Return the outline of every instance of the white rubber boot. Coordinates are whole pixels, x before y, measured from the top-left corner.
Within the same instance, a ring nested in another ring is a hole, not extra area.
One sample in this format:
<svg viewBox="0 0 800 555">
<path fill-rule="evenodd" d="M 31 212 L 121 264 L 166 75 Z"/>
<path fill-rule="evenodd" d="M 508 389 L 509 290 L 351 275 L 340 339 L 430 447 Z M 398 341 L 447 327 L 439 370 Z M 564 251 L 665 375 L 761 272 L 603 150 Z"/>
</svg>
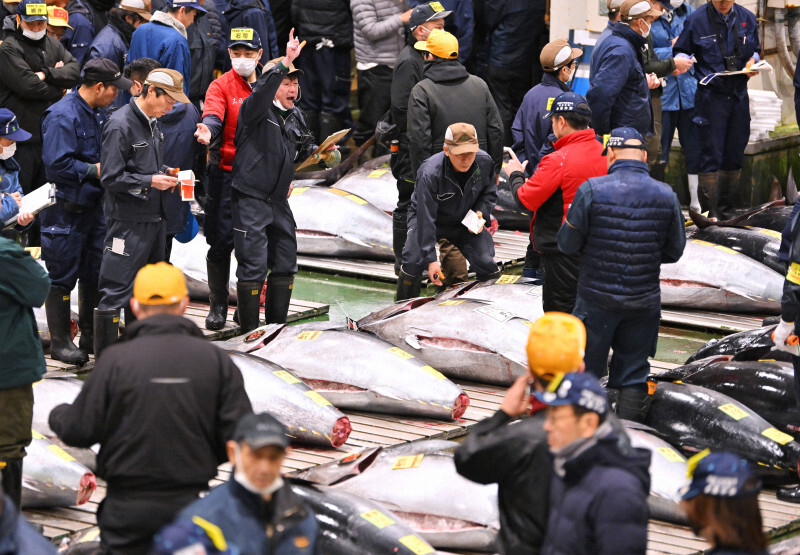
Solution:
<svg viewBox="0 0 800 555">
<path fill-rule="evenodd" d="M 688 187 L 690 195 L 690 208 L 696 212 L 700 212 L 701 208 L 698 197 L 698 186 L 699 180 L 697 174 L 688 174 Z"/>
</svg>

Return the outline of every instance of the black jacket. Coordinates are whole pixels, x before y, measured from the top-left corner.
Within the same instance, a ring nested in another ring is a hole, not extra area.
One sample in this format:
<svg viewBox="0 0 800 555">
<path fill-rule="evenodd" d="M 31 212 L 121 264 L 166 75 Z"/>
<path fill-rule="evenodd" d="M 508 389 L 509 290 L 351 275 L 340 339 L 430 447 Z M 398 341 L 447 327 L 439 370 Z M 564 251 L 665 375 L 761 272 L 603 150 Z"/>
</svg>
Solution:
<svg viewBox="0 0 800 555">
<path fill-rule="evenodd" d="M 543 431 L 544 413 L 513 423 L 503 411 L 497 411 L 494 415 L 476 425 L 455 453 L 455 462 L 458 473 L 468 479 L 483 484 L 498 483 L 501 553 L 505 555 L 535 555 L 539 553 L 547 526 L 549 488 L 552 474 L 552 461 L 547 442 L 547 434 Z"/>
<path fill-rule="evenodd" d="M 105 479 L 110 488 L 148 490 L 192 488 L 205 489 L 217 472 L 217 466 L 227 460 L 225 444 L 232 436 L 237 420 L 252 410 L 240 372 L 225 352 L 209 343 L 193 323 L 178 315 L 162 314 L 135 321 L 121 340 L 107 349 L 72 405 L 60 405 L 51 412 L 49 422 L 52 429 L 68 445 L 87 448 L 96 443 L 101 445 L 97 461 L 97 475 Z"/>
<path fill-rule="evenodd" d="M 214 71 L 218 42 L 212 37 L 211 20 L 204 15 L 186 29 L 191 59 L 191 70 L 188 96 L 193 101 L 198 101 L 204 99 L 206 90 L 214 78 Z M 208 3 L 213 6 L 213 1 Z"/>
<path fill-rule="evenodd" d="M 307 41 L 309 47 L 314 47 L 324 38 L 330 40 L 336 48 L 341 47 L 349 49 L 353 47 L 353 22 L 349 0 L 293 0 L 291 8 L 292 20 L 296 28 L 295 35 Z"/>
<path fill-rule="evenodd" d="M 104 199 L 104 210 L 106 219 L 134 222 L 159 222 L 165 217 L 163 192 L 151 187 L 152 176 L 165 169 L 162 152 L 164 137 L 156 121 L 151 124 L 139 108 L 135 105 L 136 99 L 132 98 L 129 104 L 114 112 L 105 125 L 102 134 L 101 167 L 101 184 L 106 192 Z"/>
<path fill-rule="evenodd" d="M 240 109 L 234 142 L 236 150 L 233 166 L 232 187 L 242 193 L 268 201 L 285 201 L 294 175 L 293 161 L 296 153 L 288 150 L 283 119 L 274 108 L 273 101 L 275 94 L 288 70 L 279 64 L 270 70 L 261 74 L 251 95 L 244 100 Z"/>
<path fill-rule="evenodd" d="M 412 90 L 424 77 L 424 61 L 422 53 L 414 48 L 416 40 L 410 32 L 407 36 L 407 44 L 398 56 L 393 72 L 391 88 L 391 111 L 393 120 L 399 133 L 399 151 L 391 158 L 392 172 L 395 178 L 415 182 L 415 174 L 412 168 L 409 150 L 409 140 L 407 134 L 408 101 Z"/>
<path fill-rule="evenodd" d="M 442 150 L 447 127 L 453 123 L 464 122 L 475 126 L 481 149 L 490 155 L 498 172 L 502 161 L 504 128 L 496 104 L 485 82 L 477 76 L 470 75 L 462 65 L 454 60 L 439 60 L 425 64 L 425 78 L 413 88 L 409 99 L 407 120 L 411 162 L 415 175 L 423 162 L 432 155 Z"/>
<path fill-rule="evenodd" d="M 45 110 L 64 95 L 65 90 L 78 85 L 80 76 L 80 66 L 73 56 L 67 51 L 59 41 L 47 35 L 38 41 L 33 41 L 23 36 L 21 28 L 5 38 L 0 46 L 0 106 L 11 110 L 16 116 L 21 127 L 33 136 L 27 143 L 41 143 L 40 120 Z M 36 72 L 43 72 L 46 76 L 44 82 L 38 78 Z M 55 68 L 55 63 L 63 61 L 63 67 Z"/>
</svg>

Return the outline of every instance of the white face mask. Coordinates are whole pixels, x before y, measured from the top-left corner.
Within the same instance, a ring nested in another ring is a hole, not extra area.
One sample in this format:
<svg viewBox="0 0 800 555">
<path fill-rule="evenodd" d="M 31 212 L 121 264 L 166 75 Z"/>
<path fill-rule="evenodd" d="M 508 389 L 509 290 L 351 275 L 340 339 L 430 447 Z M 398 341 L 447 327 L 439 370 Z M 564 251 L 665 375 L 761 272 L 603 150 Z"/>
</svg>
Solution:
<svg viewBox="0 0 800 555">
<path fill-rule="evenodd" d="M 257 60 L 253 58 L 242 58 L 231 58 L 232 67 L 236 73 L 245 78 L 249 77 L 255 70 L 256 66 Z"/>
<path fill-rule="evenodd" d="M 28 29 L 23 28 L 23 36 L 32 40 L 37 41 L 42 39 L 46 34 L 46 29 L 38 32 L 34 32 Z"/>
<path fill-rule="evenodd" d="M 259 495 L 263 497 L 270 496 L 284 485 L 284 481 L 280 475 L 270 484 L 264 488 L 258 488 L 249 480 L 247 476 L 242 470 L 241 453 L 238 444 L 235 449 L 235 462 L 234 479 L 246 489 L 252 493 Z"/>
<path fill-rule="evenodd" d="M 0 160 L 6 160 L 10 158 L 15 154 L 16 148 L 16 141 L 9 146 L 1 147 L 3 152 L 0 152 Z"/>
<path fill-rule="evenodd" d="M 647 24 L 647 31 L 642 33 L 642 37 L 645 38 L 646 38 L 649 36 L 651 28 L 651 25 L 646 22 L 647 21 L 642 20 L 643 24 L 644 22 L 646 26 Z"/>
<path fill-rule="evenodd" d="M 676 9 L 680 7 L 684 4 L 684 0 L 670 0 L 670 5 L 675 9 Z"/>
</svg>

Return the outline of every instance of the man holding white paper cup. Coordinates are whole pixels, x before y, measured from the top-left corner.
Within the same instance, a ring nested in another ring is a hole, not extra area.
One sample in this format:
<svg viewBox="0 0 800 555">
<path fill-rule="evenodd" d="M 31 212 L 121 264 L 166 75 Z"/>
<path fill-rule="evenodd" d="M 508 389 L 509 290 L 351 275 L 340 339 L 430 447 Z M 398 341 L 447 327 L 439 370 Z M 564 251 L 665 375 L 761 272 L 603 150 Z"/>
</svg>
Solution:
<svg viewBox="0 0 800 555">
<path fill-rule="evenodd" d="M 454 123 L 446 129 L 443 151 L 428 158 L 419 168 L 408 214 L 408 234 L 402 256 L 401 270 L 398 278 L 397 301 L 420 295 L 422 273 L 426 271 L 433 285 L 442 285 L 442 271 L 435 249 L 437 240 L 445 238 L 458 247 L 481 282 L 498 278 L 500 273 L 494 259 L 494 245 L 490 234 L 483 226 L 485 219 L 493 210 L 497 197 L 494 163 L 490 155 L 480 149 L 475 126 L 465 123 Z"/>
</svg>

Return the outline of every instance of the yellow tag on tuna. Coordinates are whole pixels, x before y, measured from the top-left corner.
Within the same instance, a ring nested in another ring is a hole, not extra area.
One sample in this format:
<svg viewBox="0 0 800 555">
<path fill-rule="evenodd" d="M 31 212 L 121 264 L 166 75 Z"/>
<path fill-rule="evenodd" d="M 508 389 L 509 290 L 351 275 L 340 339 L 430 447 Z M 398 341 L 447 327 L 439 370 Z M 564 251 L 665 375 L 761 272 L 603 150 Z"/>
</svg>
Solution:
<svg viewBox="0 0 800 555">
<path fill-rule="evenodd" d="M 673 449 L 669 447 L 662 447 L 657 449 L 659 453 L 663 456 L 668 460 L 672 462 L 685 462 L 686 460 L 683 456 Z"/>
<path fill-rule="evenodd" d="M 299 334 L 296 338 L 298 340 L 316 340 L 324 332 L 320 331 L 304 331 Z"/>
<path fill-rule="evenodd" d="M 449 306 L 461 304 L 465 301 L 462 300 L 447 300 L 439 304 L 439 306 Z"/>
<path fill-rule="evenodd" d="M 408 469 L 415 468 L 419 467 L 424 457 L 424 454 L 416 454 L 418 455 L 403 456 L 396 458 L 394 463 L 392 467 L 393 470 Z"/>
<path fill-rule="evenodd" d="M 350 194 L 345 197 L 352 201 L 358 204 L 363 205 L 367 204 L 367 201 L 356 195 Z"/>
<path fill-rule="evenodd" d="M 232 28 L 230 38 L 231 41 L 252 41 L 254 36 L 253 29 L 249 28 Z"/>
<path fill-rule="evenodd" d="M 47 449 L 52 452 L 60 458 L 65 461 L 70 462 L 74 461 L 75 459 L 65 451 L 55 444 L 47 445 Z"/>
<path fill-rule="evenodd" d="M 733 404 L 729 403 L 718 407 L 718 409 L 722 411 L 735 420 L 740 420 L 749 416 L 749 414 L 745 411 L 739 407 Z"/>
<path fill-rule="evenodd" d="M 26 4 L 26 16 L 47 16 L 47 9 L 46 4 L 42 3 L 41 4 L 37 3 L 38 4 Z"/>
<path fill-rule="evenodd" d="M 315 391 L 310 390 L 305 392 L 305 395 L 316 403 L 321 406 L 328 406 L 332 404 L 321 395 Z"/>
<path fill-rule="evenodd" d="M 374 510 L 360 514 L 361 518 L 369 522 L 379 529 L 382 529 L 395 523 L 392 519 L 378 510 Z"/>
<path fill-rule="evenodd" d="M 796 263 L 792 263 L 787 273 L 786 279 L 791 282 L 796 284 L 800 284 L 800 264 Z"/>
<path fill-rule="evenodd" d="M 275 371 L 274 370 L 273 374 L 288 384 L 300 383 L 301 380 L 296 377 L 287 371 L 283 370 Z"/>
<path fill-rule="evenodd" d="M 445 378 L 445 376 L 441 373 L 432 367 L 427 365 L 422 367 L 422 370 L 429 374 L 438 380 L 446 379 Z"/>
<path fill-rule="evenodd" d="M 393 347 L 388 349 L 389 351 L 390 352 L 398 356 L 403 359 L 410 359 L 415 357 L 411 354 L 398 347 Z"/>
<path fill-rule="evenodd" d="M 440 2 L 430 2 L 430 6 L 436 13 L 444 11 L 444 8 Z"/>
<path fill-rule="evenodd" d="M 299 195 L 306 191 L 309 187 L 294 187 L 291 194 L 292 196 Z"/>
<path fill-rule="evenodd" d="M 515 283 L 519 280 L 521 276 L 517 275 L 501 275 L 496 282 L 498 284 L 511 284 Z"/>
<path fill-rule="evenodd" d="M 380 168 L 374 170 L 367 175 L 367 178 L 378 178 L 382 176 L 390 170 L 386 169 Z"/>
<path fill-rule="evenodd" d="M 427 555 L 435 552 L 427 542 L 415 535 L 409 535 L 400 538 L 399 541 L 416 555 Z"/>
<path fill-rule="evenodd" d="M 784 445 L 795 438 L 780 431 L 775 428 L 771 427 L 763 431 L 762 435 L 782 445 Z"/>
<path fill-rule="evenodd" d="M 39 440 L 41 439 L 45 439 L 45 436 L 44 436 L 36 431 L 35 430 L 31 430 L 32 438 L 35 439 Z"/>
</svg>

